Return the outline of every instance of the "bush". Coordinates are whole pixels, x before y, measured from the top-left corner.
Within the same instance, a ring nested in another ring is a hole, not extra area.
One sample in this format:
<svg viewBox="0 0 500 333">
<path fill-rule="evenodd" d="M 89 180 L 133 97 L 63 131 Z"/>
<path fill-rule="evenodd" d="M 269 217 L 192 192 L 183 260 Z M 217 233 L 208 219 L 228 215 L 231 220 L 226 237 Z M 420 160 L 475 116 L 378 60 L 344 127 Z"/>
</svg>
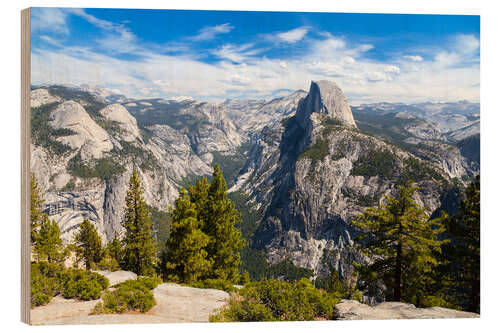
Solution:
<svg viewBox="0 0 500 333">
<path fill-rule="evenodd" d="M 64 271 L 59 276 L 59 280 L 61 285 L 61 289 L 63 293 L 63 297 L 68 299 L 73 298 L 84 300 L 91 300 L 100 298 L 101 292 L 109 286 L 109 280 L 103 276 L 97 273 L 80 269 L 76 269 L 72 268 Z"/>
<path fill-rule="evenodd" d="M 57 278 L 58 273 L 63 270 L 62 266 L 45 262 L 31 263 L 31 306 L 33 307 L 43 305 L 49 303 L 50 301 L 59 290 L 59 282 Z"/>
<path fill-rule="evenodd" d="M 221 279 L 208 279 L 204 280 L 198 281 L 192 284 L 191 286 L 197 288 L 210 289 L 214 289 L 223 290 L 227 292 L 231 292 L 236 291 L 236 289 L 232 283 L 232 282 Z"/>
<path fill-rule="evenodd" d="M 292 283 L 276 280 L 265 280 L 257 282 L 252 282 L 248 284 L 239 291 L 237 296 L 232 298 L 229 305 L 216 315 L 210 317 L 210 321 L 296 321 L 303 320 L 332 319 L 334 306 L 338 303 L 339 299 L 337 296 L 315 288 L 308 279 L 302 279 L 298 282 Z"/>
<path fill-rule="evenodd" d="M 136 280 L 129 280 L 114 286 L 117 288 L 112 291 L 108 291 L 102 296 L 103 301 L 97 304 L 93 310 L 91 314 L 120 313 L 137 310 L 144 313 L 153 307 L 156 303 L 154 296 L 151 290 L 155 288 L 161 281 L 161 279 L 156 277 L 141 277 Z"/>
<path fill-rule="evenodd" d="M 120 270 L 120 267 L 118 261 L 114 258 L 109 255 L 110 254 L 105 254 L 102 258 L 98 263 L 91 263 L 91 269 L 96 270 L 116 271 Z"/>
</svg>

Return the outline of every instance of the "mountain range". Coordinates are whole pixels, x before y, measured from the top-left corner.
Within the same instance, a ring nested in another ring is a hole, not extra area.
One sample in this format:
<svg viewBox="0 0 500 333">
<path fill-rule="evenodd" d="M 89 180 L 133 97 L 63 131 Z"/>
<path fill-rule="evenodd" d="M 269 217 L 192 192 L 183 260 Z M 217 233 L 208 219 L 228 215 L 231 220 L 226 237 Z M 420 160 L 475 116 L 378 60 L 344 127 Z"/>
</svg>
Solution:
<svg viewBox="0 0 500 333">
<path fill-rule="evenodd" d="M 287 259 L 321 277 L 331 265 L 345 278 L 351 277 L 353 260 L 364 260 L 351 248 L 356 230 L 349 222 L 365 209 L 383 201 L 385 195 L 394 194 L 398 185 L 413 179 L 420 188 L 414 199 L 433 217 L 443 211 L 456 212 L 465 185 L 480 171 L 479 104 L 463 101 L 455 103 L 379 103 L 350 106 L 340 87 L 329 81 L 312 81 L 308 92 L 300 90 L 274 100 L 227 100 L 219 104 L 189 99 L 131 99 L 101 87 L 66 85 L 51 85 L 31 87 L 32 124 L 31 169 L 46 192 L 45 211 L 59 223 L 63 240 L 69 243 L 82 219 L 88 218 L 107 242 L 123 232 L 121 225 L 125 195 L 132 169 L 138 170 L 160 241 L 169 236 L 164 214 L 177 198 L 179 187 L 189 185 L 197 178 L 210 175 L 215 162 L 221 166 L 232 198 L 238 198 L 237 206 L 255 214 L 244 214 L 241 227 L 253 251 L 262 251 L 269 262 L 275 264 Z"/>
</svg>

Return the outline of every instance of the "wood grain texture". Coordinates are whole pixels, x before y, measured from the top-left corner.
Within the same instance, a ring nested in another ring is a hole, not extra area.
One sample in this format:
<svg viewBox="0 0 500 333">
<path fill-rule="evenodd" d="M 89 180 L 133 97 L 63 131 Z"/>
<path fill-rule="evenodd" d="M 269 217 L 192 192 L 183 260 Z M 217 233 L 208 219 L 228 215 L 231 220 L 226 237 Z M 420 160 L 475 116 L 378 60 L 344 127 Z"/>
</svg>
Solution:
<svg viewBox="0 0 500 333">
<path fill-rule="evenodd" d="M 30 145 L 31 141 L 30 118 L 30 65 L 31 61 L 30 38 L 30 7 L 21 11 L 21 321 L 30 325 L 30 310 L 31 306 L 30 297 L 30 215 L 29 211 L 30 193 L 29 187 L 30 181 Z"/>
</svg>

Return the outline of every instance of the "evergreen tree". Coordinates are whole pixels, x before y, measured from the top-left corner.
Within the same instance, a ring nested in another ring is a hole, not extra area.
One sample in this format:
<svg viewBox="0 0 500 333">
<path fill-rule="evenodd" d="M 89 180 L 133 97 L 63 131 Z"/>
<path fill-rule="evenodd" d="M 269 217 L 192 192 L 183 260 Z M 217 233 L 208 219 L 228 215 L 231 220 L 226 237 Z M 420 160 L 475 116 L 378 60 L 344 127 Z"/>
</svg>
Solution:
<svg viewBox="0 0 500 333">
<path fill-rule="evenodd" d="M 448 262 L 443 280 L 446 279 L 445 287 L 449 295 L 465 310 L 479 313 L 480 309 L 480 178 L 478 175 L 475 181 L 470 184 L 466 190 L 466 199 L 461 202 L 459 213 L 454 216 L 445 218 L 447 235 L 450 237 L 451 241 L 443 246 L 443 253 Z"/>
<path fill-rule="evenodd" d="M 65 253 L 62 245 L 62 241 L 60 237 L 60 230 L 58 224 L 53 220 L 46 218 L 41 222 L 39 231 L 38 231 L 34 246 L 34 251 L 38 261 L 47 261 L 51 263 L 58 262 L 62 262 L 65 257 Z"/>
<path fill-rule="evenodd" d="M 213 177 L 208 190 L 208 201 L 209 203 L 205 223 L 202 224 L 202 231 L 210 237 L 210 242 L 207 248 L 209 258 L 213 259 L 212 278 L 221 279 L 237 283 L 240 278 L 238 269 L 241 264 L 240 251 L 244 246 L 245 242 L 240 231 L 237 227 L 241 218 L 239 212 L 235 209 L 234 204 L 227 196 L 227 185 L 218 164 L 214 165 Z"/>
<path fill-rule="evenodd" d="M 352 223 L 361 229 L 359 237 L 361 252 L 370 259 L 367 265 L 356 265 L 359 275 L 361 288 L 367 290 L 369 294 L 374 295 L 383 285 L 386 289 L 383 297 L 395 301 L 404 301 L 420 305 L 424 302 L 426 285 L 431 284 L 433 268 L 439 264 L 437 257 L 440 252 L 440 246 L 445 242 L 438 239 L 438 235 L 444 230 L 441 220 L 430 220 L 422 207 L 417 205 L 412 199 L 412 195 L 418 188 L 409 184 L 405 187 L 398 185 L 399 195 L 395 198 L 386 196 L 387 204 L 380 204 L 375 208 L 369 208 Z"/>
<path fill-rule="evenodd" d="M 98 263 L 102 259 L 103 251 L 101 239 L 98 233 L 96 228 L 88 219 L 84 219 L 84 221 L 80 225 L 78 231 L 74 237 L 74 243 L 76 247 L 76 253 L 78 260 L 83 260 L 87 269 L 90 269 L 92 263 Z"/>
<path fill-rule="evenodd" d="M 234 283 L 240 282 L 239 268 L 241 261 L 239 252 L 245 244 L 237 225 L 240 221 L 240 215 L 227 195 L 227 187 L 221 171 L 215 164 L 213 179 L 210 183 L 204 178 L 196 182 L 194 186 L 189 186 L 187 192 L 182 188 L 175 204 L 175 209 L 171 210 L 172 224 L 170 238 L 166 245 L 166 252 L 162 255 L 168 278 L 185 282 L 203 279 L 219 279 Z"/>
<path fill-rule="evenodd" d="M 125 200 L 126 204 L 123 225 L 126 231 L 124 239 L 124 255 L 123 260 L 125 269 L 132 271 L 139 275 L 150 275 L 154 274 L 154 268 L 157 250 L 154 237 L 153 224 L 151 221 L 146 203 L 143 197 L 144 191 L 137 172 L 134 170 L 131 176 L 128 189 Z"/>
<path fill-rule="evenodd" d="M 33 245 L 36 239 L 37 232 L 43 222 L 47 219 L 47 215 L 42 212 L 42 208 L 44 201 L 42 198 L 42 192 L 40 188 L 37 180 L 34 174 L 31 174 L 30 185 L 31 185 L 30 194 L 31 220 L 30 218 L 31 224 L 31 242 Z"/>
<path fill-rule="evenodd" d="M 114 259 L 119 263 L 123 263 L 123 250 L 122 243 L 118 237 L 115 232 L 115 234 L 113 240 L 108 243 L 105 249 L 105 250 L 110 257 Z"/>
<path fill-rule="evenodd" d="M 166 251 L 164 255 L 164 266 L 166 270 L 166 278 L 172 281 L 178 282 L 191 283 L 196 282 L 201 278 L 207 276 L 212 265 L 212 261 L 207 258 L 206 246 L 209 244 L 210 238 L 200 230 L 200 225 L 201 221 L 198 218 L 196 204 L 192 202 L 182 187 L 179 196 L 175 202 L 175 209 L 171 210 L 171 233 L 166 245 Z"/>
</svg>

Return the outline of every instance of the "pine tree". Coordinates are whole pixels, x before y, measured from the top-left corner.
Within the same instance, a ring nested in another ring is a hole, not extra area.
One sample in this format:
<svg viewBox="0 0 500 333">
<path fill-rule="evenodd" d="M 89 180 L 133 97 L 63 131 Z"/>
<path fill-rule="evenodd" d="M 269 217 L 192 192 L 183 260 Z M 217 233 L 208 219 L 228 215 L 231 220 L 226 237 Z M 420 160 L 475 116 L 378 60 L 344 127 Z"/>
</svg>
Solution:
<svg viewBox="0 0 500 333">
<path fill-rule="evenodd" d="M 239 268 L 241 261 L 239 252 L 245 244 L 240 231 L 237 227 L 241 216 L 227 196 L 227 187 L 221 171 L 215 164 L 213 179 L 210 183 L 204 178 L 196 182 L 194 186 L 189 186 L 187 193 L 183 188 L 175 204 L 175 209 L 171 210 L 172 225 L 170 238 L 166 245 L 167 251 L 162 255 L 169 279 L 177 279 L 184 282 L 202 279 L 220 279 L 237 284 L 240 280 Z"/>
<path fill-rule="evenodd" d="M 60 236 L 60 230 L 58 224 L 53 220 L 45 218 L 41 223 L 35 242 L 34 247 L 34 251 L 38 261 L 47 261 L 51 263 L 58 262 L 63 262 L 65 255 Z"/>
<path fill-rule="evenodd" d="M 42 208 L 44 201 L 42 198 L 42 192 L 40 188 L 37 180 L 34 174 L 31 174 L 31 178 L 30 181 L 31 185 L 30 196 L 31 200 L 30 204 L 31 210 L 31 242 L 33 245 L 36 239 L 37 232 L 43 222 L 47 219 L 47 215 L 42 212 Z"/>
<path fill-rule="evenodd" d="M 214 165 L 213 177 L 208 190 L 208 213 L 203 217 L 206 219 L 202 226 L 202 231 L 209 236 L 211 240 L 207 248 L 209 258 L 213 259 L 212 278 L 226 280 L 236 283 L 240 280 L 239 271 L 239 266 L 241 265 L 240 250 L 244 247 L 245 243 L 240 230 L 237 227 L 241 218 L 239 212 L 235 209 L 234 204 L 227 196 L 227 185 L 218 164 Z"/>
<path fill-rule="evenodd" d="M 440 219 L 430 220 L 422 207 L 417 205 L 412 199 L 412 195 L 419 188 L 409 184 L 405 187 L 398 185 L 399 193 L 397 198 L 386 196 L 387 204 L 380 204 L 375 208 L 369 208 L 352 223 L 361 229 L 358 239 L 360 243 L 359 249 L 370 260 L 367 265 L 355 265 L 359 273 L 360 285 L 362 289 L 368 290 L 369 294 L 374 295 L 382 286 L 386 286 L 385 298 L 395 301 L 407 301 L 418 305 L 423 302 L 425 286 L 432 283 L 432 271 L 439 263 L 437 256 L 444 241 L 438 239 L 438 235 L 442 233 L 444 229 Z"/>
<path fill-rule="evenodd" d="M 466 189 L 466 199 L 461 202 L 460 209 L 457 215 L 445 219 L 446 223 L 446 231 L 452 242 L 443 245 L 443 251 L 444 255 L 448 261 L 444 278 L 448 278 L 445 287 L 449 295 L 465 310 L 479 313 L 480 309 L 480 178 L 478 175 L 475 181 L 470 184 Z"/>
<path fill-rule="evenodd" d="M 123 262 L 123 250 L 122 243 L 118 237 L 115 232 L 115 234 L 113 240 L 108 243 L 105 249 L 105 250 L 109 255 L 111 257 L 116 260 L 119 264 Z"/>
<path fill-rule="evenodd" d="M 150 275 L 154 274 L 154 268 L 157 250 L 154 237 L 153 224 L 150 218 L 148 209 L 143 196 L 144 191 L 137 172 L 134 170 L 131 176 L 128 189 L 125 200 L 126 204 L 123 225 L 126 231 L 124 239 L 124 256 L 123 260 L 125 269 L 132 271 L 139 275 Z"/>
<path fill-rule="evenodd" d="M 207 253 L 205 249 L 211 239 L 200 230 L 200 221 L 198 218 L 196 204 L 191 201 L 185 190 L 181 187 L 179 196 L 175 202 L 175 209 L 171 210 L 171 233 L 166 245 L 166 251 L 164 255 L 164 263 L 166 278 L 172 281 L 179 282 L 190 283 L 197 282 L 201 277 L 206 277 L 212 265 L 212 261 L 207 258 Z"/>
<path fill-rule="evenodd" d="M 80 225 L 78 231 L 74 237 L 74 243 L 76 247 L 77 251 L 76 252 L 78 260 L 83 260 L 87 269 L 90 269 L 92 263 L 98 263 L 102 258 L 103 253 L 102 242 L 100 237 L 95 227 L 88 219 L 84 219 L 84 220 Z"/>
</svg>

